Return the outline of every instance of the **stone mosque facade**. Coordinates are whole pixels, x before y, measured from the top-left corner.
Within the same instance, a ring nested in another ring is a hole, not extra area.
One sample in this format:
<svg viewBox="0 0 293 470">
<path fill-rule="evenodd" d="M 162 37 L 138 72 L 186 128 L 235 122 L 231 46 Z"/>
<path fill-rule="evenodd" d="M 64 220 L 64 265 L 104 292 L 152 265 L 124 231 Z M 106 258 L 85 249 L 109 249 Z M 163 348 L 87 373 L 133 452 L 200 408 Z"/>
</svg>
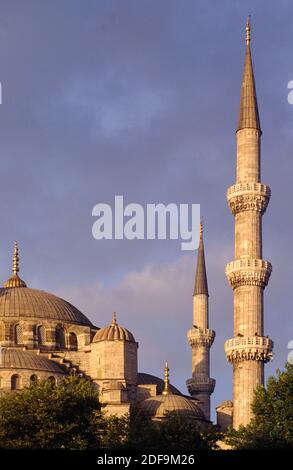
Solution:
<svg viewBox="0 0 293 470">
<path fill-rule="evenodd" d="M 210 421 L 210 399 L 215 387 L 215 379 L 210 377 L 210 350 L 216 334 L 209 326 L 209 297 L 203 237 L 203 229 L 201 223 L 193 299 L 193 311 L 192 326 L 187 335 L 192 354 L 191 376 L 186 383 L 189 395 L 182 393 L 169 383 L 169 364 L 165 364 L 163 379 L 138 371 L 137 361 L 138 345 L 132 333 L 119 323 L 114 313 L 111 325 L 101 328 L 93 325 L 89 319 L 70 303 L 52 294 L 28 287 L 19 275 L 19 256 L 17 243 L 14 247 L 12 275 L 0 290 L 0 392 L 21 390 L 35 380 L 49 380 L 59 384 L 67 374 L 77 373 L 95 384 L 99 392 L 99 397 L 108 412 L 120 416 L 128 412 L 133 405 L 139 405 L 147 417 L 160 422 L 168 411 L 175 411 L 195 419 L 203 426 Z M 246 26 L 246 49 L 238 125 L 236 133 L 237 150 L 236 183 L 227 190 L 228 205 L 235 219 L 235 259 L 226 266 L 226 274 L 234 294 L 234 336 L 226 341 L 224 346 L 227 359 L 233 366 L 233 400 L 225 401 L 217 407 L 217 419 L 219 427 L 224 431 L 231 423 L 236 429 L 241 424 L 247 424 L 251 418 L 251 403 L 254 389 L 264 382 L 264 364 L 271 359 L 273 344 L 271 339 L 264 335 L 264 320 L 263 294 L 272 270 L 271 263 L 262 259 L 262 217 L 270 199 L 270 188 L 260 181 L 260 146 L 261 132 L 250 46 L 250 24 L 248 19 Z"/>
</svg>

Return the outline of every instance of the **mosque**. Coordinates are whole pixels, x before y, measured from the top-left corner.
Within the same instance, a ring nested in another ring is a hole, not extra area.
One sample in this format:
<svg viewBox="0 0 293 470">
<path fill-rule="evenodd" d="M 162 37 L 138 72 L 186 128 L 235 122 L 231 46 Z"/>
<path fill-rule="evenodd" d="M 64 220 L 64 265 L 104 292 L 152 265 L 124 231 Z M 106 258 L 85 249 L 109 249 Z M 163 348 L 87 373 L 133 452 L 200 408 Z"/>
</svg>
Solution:
<svg viewBox="0 0 293 470">
<path fill-rule="evenodd" d="M 215 387 L 215 379 L 210 377 L 210 350 L 216 334 L 209 326 L 209 298 L 202 225 L 201 226 L 193 298 L 193 319 L 187 337 L 192 353 L 192 365 L 191 376 L 186 383 L 189 395 L 183 394 L 169 383 L 169 366 L 165 364 L 164 379 L 145 373 L 138 372 L 137 365 L 138 344 L 130 331 L 121 325 L 114 314 L 111 325 L 101 328 L 94 326 L 87 317 L 70 303 L 50 293 L 28 287 L 19 275 L 19 255 L 17 242 L 14 247 L 12 276 L 6 281 L 0 291 L 0 391 L 19 390 L 35 380 L 49 380 L 58 383 L 68 374 L 73 372 L 85 377 L 98 387 L 100 400 L 110 413 L 121 416 L 129 411 L 131 406 L 138 404 L 148 418 L 159 421 L 163 419 L 167 411 L 175 411 L 196 420 L 203 425 L 210 422 L 210 397 Z M 241 424 L 247 424 L 251 418 L 251 404 L 254 389 L 264 382 L 264 364 L 272 358 L 273 341 L 263 332 L 264 309 L 263 304 L 263 294 L 272 270 L 271 263 L 262 259 L 262 218 L 270 198 L 270 188 L 260 181 L 260 146 L 261 132 L 250 46 L 250 23 L 248 19 L 246 26 L 246 48 L 239 117 L 236 135 L 237 148 L 236 183 L 227 190 L 228 205 L 235 219 L 235 260 L 226 265 L 226 275 L 234 293 L 234 337 L 227 340 L 224 346 L 227 359 L 233 366 L 233 401 L 227 400 L 217 407 L 217 419 L 219 427 L 225 430 L 230 423 L 236 428 Z"/>
</svg>

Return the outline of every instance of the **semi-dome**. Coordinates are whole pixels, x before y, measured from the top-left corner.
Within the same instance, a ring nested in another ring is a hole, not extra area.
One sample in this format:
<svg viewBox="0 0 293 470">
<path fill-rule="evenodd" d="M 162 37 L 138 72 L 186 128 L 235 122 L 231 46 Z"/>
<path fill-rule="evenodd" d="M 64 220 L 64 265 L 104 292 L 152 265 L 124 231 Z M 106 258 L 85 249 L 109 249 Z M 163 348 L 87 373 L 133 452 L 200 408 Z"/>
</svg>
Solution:
<svg viewBox="0 0 293 470">
<path fill-rule="evenodd" d="M 44 356 L 23 350 L 19 349 L 11 349 L 3 347 L 1 349 L 1 353 L 0 370 L 5 369 L 27 369 L 35 371 L 41 371 L 62 374 L 66 373 L 60 365 Z"/>
<path fill-rule="evenodd" d="M 116 315 L 114 312 L 113 319 L 111 325 L 105 327 L 98 330 L 95 335 L 93 341 L 93 342 L 106 341 L 113 341 L 117 340 L 124 341 L 135 342 L 134 336 L 133 336 L 131 332 L 117 323 Z"/>
<path fill-rule="evenodd" d="M 68 302 L 52 294 L 40 290 L 24 287 L 4 288 L 0 288 L 0 318 L 14 317 L 19 317 L 23 319 L 34 318 L 50 320 L 54 320 L 62 322 L 67 322 L 91 326 L 91 322 L 78 309 Z"/>
</svg>

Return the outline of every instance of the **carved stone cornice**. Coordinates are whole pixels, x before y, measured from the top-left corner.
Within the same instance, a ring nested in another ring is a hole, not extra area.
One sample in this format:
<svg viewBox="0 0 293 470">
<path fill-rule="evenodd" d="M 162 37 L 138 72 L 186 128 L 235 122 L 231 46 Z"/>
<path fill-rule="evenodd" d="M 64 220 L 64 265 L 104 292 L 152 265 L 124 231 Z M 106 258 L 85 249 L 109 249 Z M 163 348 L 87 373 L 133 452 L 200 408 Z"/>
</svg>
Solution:
<svg viewBox="0 0 293 470">
<path fill-rule="evenodd" d="M 260 259 L 239 259 L 231 262 L 227 264 L 225 272 L 228 280 L 230 284 L 233 289 L 244 285 L 257 286 L 265 288 L 268 283 L 272 270 L 272 265 L 267 261 Z"/>
<path fill-rule="evenodd" d="M 198 328 L 194 326 L 194 327 L 187 332 L 187 337 L 188 341 L 192 348 L 193 347 L 204 346 L 211 347 L 214 341 L 215 335 L 215 331 L 208 329 L 204 329 Z"/>
<path fill-rule="evenodd" d="M 266 209 L 270 199 L 271 193 L 270 187 L 261 183 L 238 183 L 228 188 L 227 195 L 227 199 L 229 207 L 233 215 L 235 215 L 241 212 L 250 210 L 260 212 L 262 215 Z"/>
<path fill-rule="evenodd" d="M 204 377 L 199 377 L 201 376 L 197 377 L 194 377 L 187 380 L 186 383 L 187 388 L 190 395 L 194 395 L 200 393 L 205 393 L 212 394 L 214 390 L 216 381 L 212 378 Z"/>
<path fill-rule="evenodd" d="M 272 350 L 273 348 L 273 341 L 269 337 L 255 336 L 247 337 L 235 337 L 226 341 L 224 347 L 227 359 L 231 363 L 248 360 L 254 360 L 258 361 L 267 362 L 271 360 L 273 356 Z"/>
</svg>

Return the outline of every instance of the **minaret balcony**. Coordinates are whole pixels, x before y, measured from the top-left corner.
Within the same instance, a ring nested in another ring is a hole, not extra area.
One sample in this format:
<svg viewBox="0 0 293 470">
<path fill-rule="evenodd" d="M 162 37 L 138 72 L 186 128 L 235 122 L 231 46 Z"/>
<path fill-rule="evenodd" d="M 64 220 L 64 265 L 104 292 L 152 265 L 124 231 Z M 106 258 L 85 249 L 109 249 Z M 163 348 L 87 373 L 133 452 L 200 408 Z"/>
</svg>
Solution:
<svg viewBox="0 0 293 470">
<path fill-rule="evenodd" d="M 186 383 L 187 388 L 190 395 L 195 395 L 199 393 L 205 393 L 212 394 L 214 390 L 216 382 L 215 379 L 207 377 L 202 377 L 198 376 L 200 377 L 193 377 L 187 380 Z"/>
<path fill-rule="evenodd" d="M 267 261 L 260 259 L 239 259 L 231 262 L 226 265 L 226 269 L 225 271 L 228 281 L 233 289 L 243 285 L 256 286 L 260 287 L 265 288 L 268 283 L 272 270 L 272 265 Z"/>
<path fill-rule="evenodd" d="M 254 183 L 238 183 L 228 188 L 227 195 L 227 199 L 229 207 L 233 215 L 235 215 L 240 212 L 247 211 L 254 211 L 259 212 L 262 214 L 264 213 L 268 205 L 270 199 L 271 193 L 270 187 L 261 183 Z"/>
<path fill-rule="evenodd" d="M 195 326 L 187 332 L 187 338 L 189 343 L 192 347 L 203 346 L 211 347 L 214 341 L 215 336 L 215 332 L 212 330 L 199 328 Z"/>
<path fill-rule="evenodd" d="M 265 337 L 256 335 L 254 336 L 243 337 L 241 336 L 230 339 L 225 342 L 224 347 L 227 359 L 231 363 L 240 361 L 249 360 L 254 360 L 258 361 L 267 362 L 271 360 L 273 356 L 272 350 L 273 348 L 273 341 L 269 337 Z"/>
</svg>

